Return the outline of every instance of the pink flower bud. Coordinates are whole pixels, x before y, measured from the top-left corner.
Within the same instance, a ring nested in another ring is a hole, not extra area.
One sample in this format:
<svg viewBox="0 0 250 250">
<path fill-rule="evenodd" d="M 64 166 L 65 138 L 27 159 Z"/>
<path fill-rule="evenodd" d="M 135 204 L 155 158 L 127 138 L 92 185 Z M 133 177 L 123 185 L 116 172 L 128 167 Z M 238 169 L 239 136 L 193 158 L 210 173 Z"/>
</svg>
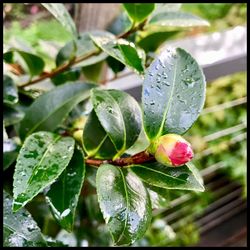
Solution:
<svg viewBox="0 0 250 250">
<path fill-rule="evenodd" d="M 158 162 L 159 162 L 165 165 L 165 164 L 175 166 L 180 166 L 190 161 L 193 157 L 193 152 L 190 143 L 185 140 L 184 138 L 179 135 L 175 134 L 167 134 L 165 135 L 160 137 L 154 142 L 152 144 L 149 149 L 149 153 L 153 154 Z"/>
</svg>

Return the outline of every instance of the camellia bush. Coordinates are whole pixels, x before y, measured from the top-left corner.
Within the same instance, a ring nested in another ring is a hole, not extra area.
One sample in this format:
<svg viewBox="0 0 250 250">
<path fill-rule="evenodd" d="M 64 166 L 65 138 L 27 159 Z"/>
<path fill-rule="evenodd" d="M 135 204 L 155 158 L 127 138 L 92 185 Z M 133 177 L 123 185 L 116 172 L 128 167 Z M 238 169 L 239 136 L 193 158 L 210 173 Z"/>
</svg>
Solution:
<svg viewBox="0 0 250 250">
<path fill-rule="evenodd" d="M 13 182 L 5 184 L 4 197 L 4 246 L 59 246 L 64 244 L 43 234 L 35 221 L 25 207 L 41 194 L 59 226 L 69 232 L 75 231 L 79 197 L 87 193 L 86 186 L 91 185 L 96 191 L 99 206 L 114 245 L 130 245 L 142 238 L 151 222 L 154 194 L 163 197 L 167 195 L 168 189 L 192 190 L 199 192 L 204 192 L 203 180 L 192 162 L 193 154 L 192 145 L 182 137 L 197 120 L 204 104 L 206 84 L 203 72 L 194 58 L 182 48 L 169 48 L 153 55 L 150 53 L 156 50 L 168 37 L 185 27 L 208 26 L 206 21 L 189 13 L 181 12 L 181 4 L 123 4 L 124 11 L 106 31 L 95 30 L 78 34 L 75 25 L 63 4 L 43 4 L 67 30 L 72 33 L 72 40 L 60 49 L 55 59 L 55 69 L 46 72 L 43 58 L 19 48 L 8 48 L 4 54 L 4 171 L 13 170 Z M 123 91 L 106 88 L 98 82 L 98 65 L 105 61 L 115 74 L 129 68 L 140 76 L 143 83 L 141 105 L 131 96 Z M 49 80 L 54 87 L 46 91 L 36 88 L 35 84 Z M 80 80 L 82 72 L 87 80 Z"/>
</svg>

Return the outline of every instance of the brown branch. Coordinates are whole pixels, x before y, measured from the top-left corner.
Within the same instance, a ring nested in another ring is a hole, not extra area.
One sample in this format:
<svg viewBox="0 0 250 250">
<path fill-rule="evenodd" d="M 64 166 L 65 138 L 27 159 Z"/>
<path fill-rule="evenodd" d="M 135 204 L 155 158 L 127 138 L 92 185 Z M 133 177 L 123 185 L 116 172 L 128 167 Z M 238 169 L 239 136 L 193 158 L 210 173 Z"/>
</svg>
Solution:
<svg viewBox="0 0 250 250">
<path fill-rule="evenodd" d="M 126 166 L 133 164 L 139 164 L 155 160 L 154 156 L 150 155 L 147 151 L 143 151 L 130 157 L 122 158 L 117 159 L 113 161 L 114 160 L 108 160 L 90 159 L 86 159 L 85 161 L 87 164 L 99 167 L 102 164 L 110 164 L 121 167 Z"/>
<path fill-rule="evenodd" d="M 44 74 L 39 77 L 38 78 L 31 81 L 25 83 L 19 86 L 20 87 L 22 88 L 36 83 L 48 78 L 51 78 L 64 71 L 71 67 L 71 66 L 89 58 L 94 55 L 96 55 L 100 53 L 100 51 L 96 52 L 92 52 L 88 54 L 81 57 L 74 58 L 74 59 L 69 62 L 65 64 L 60 66 L 54 70 L 49 73 Z"/>
<path fill-rule="evenodd" d="M 99 52 L 92 52 L 86 55 L 79 57 L 74 58 L 74 59 L 67 63 L 63 65 L 62 65 L 48 73 L 45 73 L 41 75 L 37 78 L 27 82 L 19 86 L 17 86 L 21 88 L 32 85 L 41 81 L 48 78 L 51 78 L 64 71 L 71 67 L 71 66 L 89 58 L 92 56 L 99 54 L 102 51 L 97 51 Z M 130 30 L 115 37 L 118 38 L 126 38 L 133 33 L 139 30 L 143 30 L 143 28 L 146 23 L 147 19 L 145 21 L 141 23 L 137 26 L 132 26 Z"/>
</svg>

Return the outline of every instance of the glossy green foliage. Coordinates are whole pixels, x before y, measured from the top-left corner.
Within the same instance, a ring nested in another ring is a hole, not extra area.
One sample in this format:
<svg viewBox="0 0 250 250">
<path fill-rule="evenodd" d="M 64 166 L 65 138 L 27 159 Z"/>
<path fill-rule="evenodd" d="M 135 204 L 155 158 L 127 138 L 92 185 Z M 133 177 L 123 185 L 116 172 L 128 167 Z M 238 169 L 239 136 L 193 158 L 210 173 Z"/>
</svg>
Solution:
<svg viewBox="0 0 250 250">
<path fill-rule="evenodd" d="M 124 70 L 125 69 L 125 65 L 121 63 L 121 62 L 110 56 L 106 59 L 106 60 L 109 66 L 115 74 L 116 74 Z"/>
<path fill-rule="evenodd" d="M 63 120 L 74 107 L 74 106 L 88 97 L 89 97 L 91 87 L 92 89 L 96 85 L 79 82 L 76 83 L 70 83 L 57 87 L 50 91 L 38 97 L 26 111 L 25 116 L 20 125 L 20 129 L 19 131 L 21 139 L 23 139 L 27 136 L 33 132 L 41 130 L 49 131 L 53 131 Z"/>
<path fill-rule="evenodd" d="M 30 75 L 33 76 L 41 74 L 43 71 L 45 64 L 42 58 L 37 56 L 37 55 L 32 54 L 24 51 L 19 50 L 15 50 L 23 59 L 25 62 L 28 68 Z"/>
<path fill-rule="evenodd" d="M 18 97 L 17 88 L 14 82 L 11 77 L 7 76 L 9 75 L 4 75 L 3 80 L 3 102 L 8 105 L 13 105 L 17 103 L 18 101 Z"/>
<path fill-rule="evenodd" d="M 56 77 L 51 78 L 51 81 L 56 85 L 61 85 L 67 82 L 72 82 L 77 81 L 80 77 L 81 73 L 80 69 L 76 68 L 75 69 L 71 69 L 55 76 Z"/>
<path fill-rule="evenodd" d="M 85 169 L 84 156 L 82 150 L 76 147 L 70 162 L 64 171 L 55 183 L 51 185 L 50 189 L 46 195 L 46 199 L 50 206 L 52 212 L 55 218 L 60 224 L 62 227 L 68 231 L 72 231 L 73 229 L 75 213 L 81 189 L 84 181 L 85 173 Z"/>
<path fill-rule="evenodd" d="M 13 201 L 9 194 L 4 191 L 3 194 L 3 239 L 4 237 L 3 246 L 6 247 L 42 247 L 42 246 L 46 247 L 47 245 L 41 233 L 40 229 L 29 213 L 23 208 L 19 211 L 17 213 L 13 213 L 11 210 L 12 203 Z"/>
<path fill-rule="evenodd" d="M 165 166 L 159 163 L 155 162 L 156 163 L 148 163 L 139 165 L 135 165 L 131 166 L 131 170 L 139 177 L 148 184 L 162 188 L 171 189 L 193 190 L 196 191 L 204 191 L 202 180 L 197 171 L 193 165 L 186 165 L 178 167 L 171 167 Z"/>
<path fill-rule="evenodd" d="M 75 24 L 66 8 L 65 8 L 64 4 L 60 3 L 42 3 L 42 4 L 62 25 L 63 27 L 64 25 L 65 29 L 72 33 L 72 34 L 76 39 L 77 35 L 77 32 Z"/>
<path fill-rule="evenodd" d="M 102 53 L 98 54 L 99 50 L 95 45 L 91 38 L 90 39 L 90 35 L 97 35 L 105 37 L 112 37 L 112 34 L 108 32 L 104 31 L 92 31 L 88 32 L 84 32 L 80 34 L 79 38 L 75 41 L 73 40 L 69 42 L 64 46 L 60 49 L 56 57 L 56 62 L 57 66 L 58 66 L 62 64 L 67 63 L 72 60 L 75 56 L 78 57 L 85 57 L 92 53 L 97 53 L 97 55 L 91 56 L 91 57 L 73 65 L 72 68 L 79 67 L 83 67 L 88 66 L 94 64 L 103 60 L 107 57 L 106 53 Z"/>
<path fill-rule="evenodd" d="M 189 13 L 181 12 L 179 11 L 175 12 L 168 11 L 170 12 L 161 12 L 153 16 L 149 21 L 147 25 L 148 26 L 158 26 L 177 27 L 184 27 L 203 26 L 209 26 L 209 23 L 205 20 L 200 18 L 200 17 L 193 15 Z"/>
<path fill-rule="evenodd" d="M 86 153 L 87 151 L 88 156 L 95 156 L 95 158 L 102 159 L 109 159 L 113 157 L 113 156 L 117 154 L 117 151 L 115 147 L 107 133 L 102 126 L 94 110 L 92 110 L 90 114 L 84 127 L 83 136 L 83 143 Z"/>
<path fill-rule="evenodd" d="M 136 240 L 142 237 L 146 230 L 151 220 L 151 208 L 150 199 L 146 189 L 140 179 L 130 172 L 125 169 L 121 169 L 115 166 L 104 164 L 98 169 L 96 178 L 98 201 L 106 223 L 107 223 L 115 245 L 124 245 L 131 244 Z"/>
<path fill-rule="evenodd" d="M 13 188 L 14 198 L 13 211 L 17 211 L 35 197 L 40 192 L 45 188 L 53 183 L 60 175 L 67 166 L 73 154 L 75 141 L 70 137 L 64 137 L 48 132 L 37 132 L 27 137 L 20 151 L 15 168 Z"/>
<path fill-rule="evenodd" d="M 191 127 L 198 117 L 203 107 L 205 99 L 205 91 L 206 85 L 205 78 L 201 69 L 195 59 L 187 52 L 180 48 L 163 51 L 152 63 L 147 70 L 144 81 L 143 86 L 142 100 L 145 132 L 150 140 L 151 140 L 165 134 L 170 133 L 183 134 Z"/>
<path fill-rule="evenodd" d="M 83 141 L 85 148 L 90 155 L 95 154 L 98 149 L 104 145 L 101 144 L 106 142 L 108 137 L 114 146 L 117 153 L 114 157 L 117 157 L 123 154 L 125 150 L 132 146 L 137 139 L 140 133 L 141 129 L 141 113 L 140 108 L 137 102 L 131 96 L 124 92 L 117 90 L 102 90 L 94 89 L 91 94 L 91 98 L 95 115 L 93 115 L 89 118 L 96 122 L 96 116 L 101 124 L 89 121 L 87 124 L 83 134 Z M 111 146 L 111 153 L 113 150 Z"/>
<path fill-rule="evenodd" d="M 124 3 L 123 6 L 131 20 L 136 23 L 139 23 L 143 21 L 151 14 L 155 7 L 155 4 L 151 3 L 141 3 L 143 4 L 137 3 Z"/>
<path fill-rule="evenodd" d="M 145 56 L 144 51 L 138 51 L 133 43 L 128 41 L 124 39 L 118 39 L 114 36 L 105 37 L 96 35 L 92 35 L 91 37 L 97 46 L 99 47 L 110 56 L 115 58 L 115 59 L 119 61 L 136 72 L 136 73 L 141 74 L 144 72 L 144 60 Z"/>
</svg>

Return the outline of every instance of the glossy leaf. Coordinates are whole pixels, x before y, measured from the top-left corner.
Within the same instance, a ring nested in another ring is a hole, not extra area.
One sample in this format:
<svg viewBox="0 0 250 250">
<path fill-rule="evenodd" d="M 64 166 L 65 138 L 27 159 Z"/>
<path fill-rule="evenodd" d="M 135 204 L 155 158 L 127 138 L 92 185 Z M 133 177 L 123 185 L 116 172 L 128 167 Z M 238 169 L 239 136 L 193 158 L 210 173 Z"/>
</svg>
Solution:
<svg viewBox="0 0 250 250">
<path fill-rule="evenodd" d="M 131 28 L 132 24 L 131 20 L 125 12 L 122 12 L 121 14 L 117 16 L 107 28 L 107 32 L 108 31 L 114 34 L 114 35 L 118 35 L 123 33 L 127 31 Z"/>
<path fill-rule="evenodd" d="M 125 65 L 121 63 L 121 62 L 110 56 L 105 60 L 107 61 L 108 65 L 112 70 L 114 73 L 115 74 L 116 74 L 124 70 L 125 69 Z"/>
<path fill-rule="evenodd" d="M 145 56 L 143 52 L 142 51 L 138 52 L 138 50 L 132 42 L 129 42 L 124 39 L 118 39 L 117 40 L 115 36 L 106 37 L 95 35 L 91 35 L 91 37 L 97 46 L 99 47 L 110 56 L 113 57 L 136 72 L 136 73 L 141 74 L 144 72 L 144 60 Z"/>
<path fill-rule="evenodd" d="M 74 223 L 75 212 L 79 197 L 82 186 L 84 181 L 85 173 L 85 169 L 84 156 L 82 150 L 76 148 L 70 162 L 64 171 L 55 183 L 51 185 L 50 189 L 46 195 L 46 199 L 50 206 L 52 212 L 55 218 L 60 224 L 62 227 L 68 231 L 72 231 Z"/>
<path fill-rule="evenodd" d="M 152 209 L 157 209 L 162 207 L 166 207 L 169 205 L 170 201 L 169 190 L 167 189 L 161 188 L 156 186 L 152 186 L 147 184 L 145 185 L 147 189 L 150 196 L 151 203 L 152 205 Z"/>
<path fill-rule="evenodd" d="M 199 17 L 192 14 L 178 11 L 174 11 L 172 12 L 168 11 L 166 12 L 161 12 L 153 16 L 149 21 L 147 25 L 148 26 L 152 26 L 152 25 L 156 26 L 160 26 L 179 27 L 184 27 L 203 26 L 209 26 L 209 23 L 205 20 Z"/>
<path fill-rule="evenodd" d="M 97 83 L 101 80 L 102 75 L 103 71 L 104 61 L 100 61 L 100 62 L 88 66 L 82 67 L 82 71 L 84 75 L 85 78 L 89 81 Z"/>
<path fill-rule="evenodd" d="M 65 46 L 60 49 L 58 53 L 56 58 L 56 62 L 57 66 L 62 64 L 67 63 L 75 57 L 85 57 L 92 53 L 98 53 L 99 49 L 95 45 L 91 38 L 90 37 L 91 33 L 93 35 L 98 35 L 106 37 L 108 37 L 112 36 L 112 34 L 108 32 L 104 31 L 92 31 L 90 32 L 86 32 L 82 33 L 76 41 L 72 41 L 68 42 Z M 76 68 L 88 66 L 94 64 L 103 60 L 107 57 L 107 53 L 102 53 L 91 56 L 91 57 L 73 65 L 72 64 L 72 68 L 78 67 Z"/>
<path fill-rule="evenodd" d="M 15 50 L 23 59 L 25 62 L 29 70 L 31 76 L 33 76 L 41 74 L 43 71 L 45 64 L 42 58 L 39 57 L 35 55 L 24 51 L 16 50 Z"/>
<path fill-rule="evenodd" d="M 73 40 L 69 42 L 65 45 L 65 46 L 60 49 L 56 57 L 56 65 L 57 67 L 65 63 L 67 63 L 75 57 L 77 49 L 76 44 L 74 40 Z"/>
<path fill-rule="evenodd" d="M 124 3 L 123 6 L 127 12 L 129 17 L 135 22 L 141 22 L 143 21 L 151 14 L 155 7 L 155 4 L 151 3 L 141 3 L 143 4 L 137 3 Z"/>
<path fill-rule="evenodd" d="M 177 31 L 165 31 L 158 30 L 151 32 L 143 35 L 137 42 L 138 46 L 140 46 L 146 52 L 155 52 L 161 44 L 165 42 L 168 39 L 173 39 L 173 37 L 179 32 Z"/>
<path fill-rule="evenodd" d="M 42 3 L 42 4 L 65 28 L 67 30 L 72 33 L 73 37 L 77 37 L 77 32 L 75 24 L 66 8 L 65 8 L 64 4 L 60 3 Z"/>
<path fill-rule="evenodd" d="M 18 107 L 12 107 L 4 106 L 4 110 L 3 117 L 4 121 L 3 122 L 6 127 L 19 123 L 24 117 L 25 115 L 23 111 Z"/>
<path fill-rule="evenodd" d="M 7 63 L 14 63 L 13 57 L 14 57 L 13 51 L 8 51 L 4 53 L 3 56 L 3 60 Z"/>
<path fill-rule="evenodd" d="M 63 120 L 67 115 L 74 107 L 78 103 L 89 97 L 90 92 L 89 92 L 91 88 L 95 87 L 95 84 L 90 84 L 79 82 L 75 83 L 70 83 L 57 87 L 50 91 L 38 97 L 27 110 L 24 118 L 21 123 L 19 132 L 22 140 L 25 136 L 30 134 L 33 132 L 41 130 L 49 131 L 53 131 Z"/>
<path fill-rule="evenodd" d="M 81 73 L 80 69 L 76 68 L 75 69 L 71 69 L 63 72 L 64 73 L 59 74 L 58 73 L 55 77 L 51 78 L 51 81 L 56 85 L 61 85 L 67 82 L 71 82 L 76 81 L 80 78 Z"/>
<path fill-rule="evenodd" d="M 154 11 L 151 16 L 152 17 L 161 12 L 176 12 L 180 11 L 180 9 L 182 5 L 181 3 L 156 3 L 156 7 Z"/>
<path fill-rule="evenodd" d="M 30 201 L 40 192 L 45 188 L 53 183 L 60 175 L 67 166 L 73 154 L 74 148 L 74 140 L 70 137 L 64 137 L 48 132 L 37 132 L 27 137 L 20 151 L 15 168 L 13 188 L 14 197 L 13 212 L 18 210 Z"/>
<path fill-rule="evenodd" d="M 83 136 L 83 142 L 84 148 L 88 155 L 89 156 L 95 156 L 95 158 L 102 159 L 109 159 L 113 157 L 113 156 L 117 154 L 117 150 L 108 136 L 107 132 L 104 129 L 98 119 L 94 110 L 92 110 L 92 111 L 88 117 L 87 121 L 84 127 Z"/>
<path fill-rule="evenodd" d="M 140 179 L 130 172 L 125 169 L 121 169 L 115 166 L 107 164 L 102 164 L 97 171 L 96 184 L 97 182 L 97 192 L 99 204 L 104 218 L 109 228 L 113 240 L 116 245 L 120 245 L 131 244 L 143 236 L 151 220 L 151 208 L 150 199 L 146 189 Z"/>
<path fill-rule="evenodd" d="M 150 163 L 138 165 L 133 165 L 130 169 L 139 177 L 148 184 L 162 188 L 171 189 L 180 189 L 185 190 L 204 191 L 202 180 L 194 166 L 185 165 L 178 167 L 168 167 L 156 162 L 154 163 Z"/>
<path fill-rule="evenodd" d="M 8 105 L 13 105 L 17 103 L 18 101 L 18 97 L 17 88 L 14 82 L 11 77 L 7 76 L 9 75 L 4 75 L 3 82 L 3 102 Z"/>
<path fill-rule="evenodd" d="M 191 55 L 181 48 L 176 48 L 178 49 L 167 50 L 160 54 L 159 57 L 154 60 L 147 70 L 143 84 L 142 103 L 144 114 L 144 125 L 145 131 L 150 140 L 151 140 L 165 134 L 170 133 L 183 134 L 191 127 L 198 117 L 204 105 L 206 85 L 204 74 L 195 59 Z"/>
<path fill-rule="evenodd" d="M 3 144 L 3 169 L 6 170 L 16 159 L 17 158 L 20 147 L 19 146 L 13 139 L 4 139 Z"/>
<path fill-rule="evenodd" d="M 138 137 L 140 133 L 141 129 L 141 113 L 140 108 L 138 104 L 133 97 L 126 93 L 122 91 L 116 90 L 100 90 L 96 89 L 91 92 L 91 98 L 95 112 L 102 126 L 108 135 L 115 147 L 118 152 L 116 156 L 120 156 L 124 151 L 134 144 Z"/>
<path fill-rule="evenodd" d="M 8 195 L 4 190 L 3 195 L 3 247 L 39 247 L 47 245 L 43 237 L 39 228 L 36 223 L 31 216 L 29 212 L 24 209 L 24 208 L 17 212 L 18 213 L 13 213 L 11 209 L 12 203 L 12 199 L 9 194 Z"/>
</svg>

